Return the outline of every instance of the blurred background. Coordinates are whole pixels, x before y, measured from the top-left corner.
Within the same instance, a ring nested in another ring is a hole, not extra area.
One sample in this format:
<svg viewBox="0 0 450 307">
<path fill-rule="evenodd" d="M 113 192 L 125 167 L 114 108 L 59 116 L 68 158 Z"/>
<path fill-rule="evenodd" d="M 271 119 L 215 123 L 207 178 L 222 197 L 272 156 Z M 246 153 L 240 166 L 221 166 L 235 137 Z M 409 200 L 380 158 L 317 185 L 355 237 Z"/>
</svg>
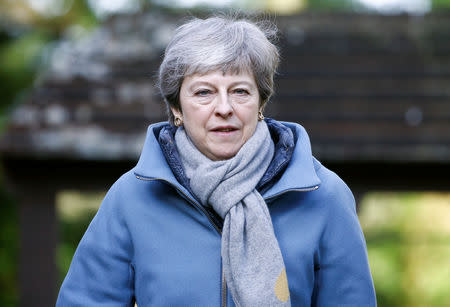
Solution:
<svg viewBox="0 0 450 307">
<path fill-rule="evenodd" d="M 268 116 L 301 123 L 310 132 L 314 154 L 348 183 L 357 198 L 360 221 L 365 234 L 379 306 L 450 306 L 450 104 L 450 0 L 215 0 L 129 0 L 0 0 L 0 222 L 0 306 L 48 306 L 54 304 L 59 287 L 68 269 L 75 248 L 110 185 L 124 172 L 134 166 L 144 140 L 147 124 L 165 119 L 165 111 L 154 85 L 156 72 L 164 49 L 174 28 L 190 16 L 204 16 L 214 12 L 235 12 L 239 10 L 271 20 L 279 25 L 282 62 L 276 81 L 276 94 L 266 110 Z"/>
</svg>

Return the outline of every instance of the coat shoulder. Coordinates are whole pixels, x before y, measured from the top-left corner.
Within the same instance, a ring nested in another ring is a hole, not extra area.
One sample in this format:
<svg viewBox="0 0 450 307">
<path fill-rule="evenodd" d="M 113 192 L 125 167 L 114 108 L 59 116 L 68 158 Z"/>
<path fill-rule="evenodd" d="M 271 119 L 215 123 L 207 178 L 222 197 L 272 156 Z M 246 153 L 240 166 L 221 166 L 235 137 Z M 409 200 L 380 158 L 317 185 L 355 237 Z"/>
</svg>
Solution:
<svg viewBox="0 0 450 307">
<path fill-rule="evenodd" d="M 321 196 L 326 199 L 326 203 L 334 209 L 337 210 L 342 209 L 346 211 L 350 211 L 352 214 L 356 212 L 355 204 L 355 200 L 352 192 L 348 186 L 344 181 L 338 174 L 324 166 L 321 162 L 314 158 L 313 161 L 315 169 L 317 175 L 321 181 L 321 184 L 318 191 Z"/>
</svg>

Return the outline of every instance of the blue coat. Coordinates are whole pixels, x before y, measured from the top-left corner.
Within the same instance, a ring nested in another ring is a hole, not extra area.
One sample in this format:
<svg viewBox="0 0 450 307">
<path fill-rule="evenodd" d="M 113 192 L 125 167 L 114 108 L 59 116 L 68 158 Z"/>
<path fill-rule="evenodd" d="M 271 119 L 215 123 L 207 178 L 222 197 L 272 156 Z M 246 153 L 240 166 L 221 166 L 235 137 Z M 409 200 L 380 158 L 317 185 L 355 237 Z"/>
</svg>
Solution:
<svg viewBox="0 0 450 307">
<path fill-rule="evenodd" d="M 221 229 L 216 220 L 175 177 L 155 136 L 166 122 L 150 126 L 144 148 L 137 166 L 125 174 L 112 186 L 78 246 L 68 273 L 59 292 L 57 306 L 134 306 L 134 299 L 139 306 L 235 306 L 224 281 L 221 263 Z M 309 139 L 302 126 L 291 123 L 283 123 L 295 135 L 295 145 L 290 162 L 281 176 L 262 194 L 270 211 L 274 228 L 286 266 L 292 306 L 376 306 L 375 293 L 368 263 L 365 241 L 356 215 L 354 198 L 348 187 L 337 175 L 320 164 L 311 154 Z"/>
</svg>

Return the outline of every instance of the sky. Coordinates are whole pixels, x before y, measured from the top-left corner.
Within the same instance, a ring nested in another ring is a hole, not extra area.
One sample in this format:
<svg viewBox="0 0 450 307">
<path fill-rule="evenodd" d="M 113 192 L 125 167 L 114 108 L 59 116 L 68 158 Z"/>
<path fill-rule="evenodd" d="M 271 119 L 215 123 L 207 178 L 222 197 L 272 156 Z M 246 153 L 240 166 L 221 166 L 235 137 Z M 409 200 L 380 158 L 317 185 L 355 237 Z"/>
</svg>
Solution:
<svg viewBox="0 0 450 307">
<path fill-rule="evenodd" d="M 425 13 L 431 10 L 431 0 L 356 0 L 369 8 L 373 9 L 377 11 L 388 13 L 406 12 L 409 13 Z M 192 0 L 190 1 L 196 1 Z"/>
<path fill-rule="evenodd" d="M 404 13 L 419 14 L 423 14 L 431 10 L 431 0 L 352 0 L 358 3 L 362 4 L 370 10 L 386 14 Z M 117 12 L 131 12 L 139 10 L 139 0 L 88 0 L 89 5 L 93 8 L 94 12 L 100 17 L 104 17 Z M 70 7 L 74 0 L 26 0 L 35 11 L 48 16 L 54 16 L 63 15 Z M 206 0 L 152 0 L 157 3 L 187 8 L 204 4 L 217 7 L 231 6 L 238 7 L 245 0 L 216 0 L 212 1 Z M 293 0 L 277 0 L 277 3 L 286 2 L 293 3 Z M 265 3 L 263 1 L 258 3 Z"/>
</svg>

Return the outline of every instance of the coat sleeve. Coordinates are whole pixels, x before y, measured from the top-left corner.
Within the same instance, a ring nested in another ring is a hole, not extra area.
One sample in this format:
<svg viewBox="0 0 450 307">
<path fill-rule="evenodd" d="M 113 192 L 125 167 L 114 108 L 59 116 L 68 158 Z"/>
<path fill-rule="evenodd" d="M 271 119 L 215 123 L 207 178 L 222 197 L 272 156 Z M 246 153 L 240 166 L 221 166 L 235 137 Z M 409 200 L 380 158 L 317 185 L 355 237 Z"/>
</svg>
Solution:
<svg viewBox="0 0 450 307">
<path fill-rule="evenodd" d="M 118 183 L 116 182 L 106 196 L 99 209 L 80 242 L 75 253 L 69 270 L 61 287 L 57 300 L 56 307 L 64 307 L 81 306 L 85 307 L 96 306 L 134 306 L 134 272 L 132 264 L 132 246 L 127 226 L 124 220 L 124 195 L 118 191 Z"/>
<path fill-rule="evenodd" d="M 369 307 L 376 306 L 376 300 L 374 287 L 369 266 L 365 240 L 357 217 L 354 198 L 349 188 L 338 176 L 333 173 L 322 185 L 326 190 L 327 198 L 327 219 L 320 243 L 319 250 L 319 268 L 316 272 L 316 277 L 312 305 L 317 307 L 336 306 L 362 306 Z"/>
</svg>

